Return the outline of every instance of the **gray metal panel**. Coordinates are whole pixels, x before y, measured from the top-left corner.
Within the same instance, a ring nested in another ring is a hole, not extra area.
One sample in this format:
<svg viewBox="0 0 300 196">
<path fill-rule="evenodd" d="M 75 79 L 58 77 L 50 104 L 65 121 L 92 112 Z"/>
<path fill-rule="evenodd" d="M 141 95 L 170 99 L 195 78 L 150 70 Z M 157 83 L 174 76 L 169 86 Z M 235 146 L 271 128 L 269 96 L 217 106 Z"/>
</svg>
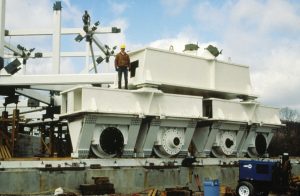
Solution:
<svg viewBox="0 0 300 196">
<path fill-rule="evenodd" d="M 251 126 L 251 127 L 246 134 L 245 141 L 243 141 L 243 143 L 238 153 L 238 154 L 243 155 L 245 155 L 247 152 L 248 147 L 252 144 L 253 140 L 255 140 L 256 132 L 258 127 L 255 124 Z M 253 145 L 252 147 L 254 147 Z"/>
<path fill-rule="evenodd" d="M 219 132 L 219 129 L 221 125 L 220 123 L 214 123 L 211 127 L 209 136 L 204 148 L 204 154 L 205 152 L 208 156 L 211 151 L 213 145 L 215 141 L 217 133 Z"/>
<path fill-rule="evenodd" d="M 123 156 L 124 156 L 132 157 L 134 153 L 135 147 L 137 140 L 137 139 L 139 132 L 140 127 L 142 120 L 138 118 L 132 118 L 130 124 L 128 134 L 128 141 L 124 148 L 124 151 Z"/>
<path fill-rule="evenodd" d="M 186 128 L 185 129 L 184 145 L 183 146 L 181 150 L 182 151 L 184 152 L 185 156 L 188 154 L 188 149 L 191 143 L 195 130 L 197 123 L 198 122 L 194 120 L 190 120 Z"/>
<path fill-rule="evenodd" d="M 205 156 L 207 155 L 203 154 L 205 146 L 209 136 L 210 132 L 210 127 L 206 126 L 207 127 L 196 128 L 195 132 L 194 133 L 193 139 L 192 139 L 196 149 L 197 153 L 196 156 L 198 157 Z"/>
<path fill-rule="evenodd" d="M 158 131 L 159 131 L 160 127 L 161 120 L 159 119 L 153 119 L 151 122 L 146 138 L 145 142 L 143 146 L 143 150 L 145 157 L 150 156 L 154 145 L 156 140 Z"/>
<path fill-rule="evenodd" d="M 85 116 L 82 124 L 82 128 L 80 133 L 79 140 L 78 149 L 79 157 L 85 158 L 88 156 L 89 148 L 90 150 L 91 141 L 93 137 L 93 130 L 95 129 L 96 121 L 96 117 L 91 115 L 86 115 L 88 116 Z"/>
</svg>

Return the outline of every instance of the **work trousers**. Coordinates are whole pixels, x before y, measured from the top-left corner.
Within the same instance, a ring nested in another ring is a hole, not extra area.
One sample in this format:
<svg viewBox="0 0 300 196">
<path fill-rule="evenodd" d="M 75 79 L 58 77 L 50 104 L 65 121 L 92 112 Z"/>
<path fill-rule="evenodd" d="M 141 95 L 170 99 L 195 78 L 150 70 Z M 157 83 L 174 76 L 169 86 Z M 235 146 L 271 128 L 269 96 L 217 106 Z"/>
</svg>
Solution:
<svg viewBox="0 0 300 196">
<path fill-rule="evenodd" d="M 128 68 L 126 67 L 119 67 L 118 70 L 118 88 L 121 89 L 122 73 L 124 74 L 125 85 L 125 89 L 128 89 Z"/>
</svg>

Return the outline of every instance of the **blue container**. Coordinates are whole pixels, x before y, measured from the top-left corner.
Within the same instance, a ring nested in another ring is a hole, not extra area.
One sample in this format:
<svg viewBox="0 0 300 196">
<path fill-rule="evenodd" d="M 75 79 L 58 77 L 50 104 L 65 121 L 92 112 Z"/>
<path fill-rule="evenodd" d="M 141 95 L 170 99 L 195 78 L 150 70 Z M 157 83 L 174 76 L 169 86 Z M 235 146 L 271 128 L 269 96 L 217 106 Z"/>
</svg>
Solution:
<svg viewBox="0 0 300 196">
<path fill-rule="evenodd" d="M 220 187 L 219 186 L 219 180 L 205 180 L 204 183 L 204 196 L 219 196 Z"/>
</svg>

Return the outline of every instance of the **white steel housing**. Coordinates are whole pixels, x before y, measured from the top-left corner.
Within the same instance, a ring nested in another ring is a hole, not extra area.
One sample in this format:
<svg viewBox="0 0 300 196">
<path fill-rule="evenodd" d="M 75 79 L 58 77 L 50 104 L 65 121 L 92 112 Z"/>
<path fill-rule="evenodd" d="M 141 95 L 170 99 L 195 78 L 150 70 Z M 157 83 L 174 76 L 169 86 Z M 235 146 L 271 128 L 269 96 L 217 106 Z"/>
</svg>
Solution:
<svg viewBox="0 0 300 196">
<path fill-rule="evenodd" d="M 62 92 L 62 113 L 61 118 L 68 119 L 70 123 L 70 132 L 73 138 L 74 157 L 87 157 L 90 146 L 99 145 L 91 148 L 98 157 L 113 157 L 117 154 L 105 154 L 101 148 L 101 134 L 104 129 L 114 127 L 122 132 L 123 152 L 118 156 L 129 157 L 135 156 L 142 157 L 148 157 L 154 154 L 160 157 L 186 156 L 192 152 L 188 149 L 193 144 L 195 157 L 207 157 L 211 156 L 220 157 L 241 157 L 248 156 L 253 157 L 265 155 L 266 151 L 274 132 L 281 124 L 278 113 L 278 109 L 262 105 L 255 101 L 255 97 L 252 92 L 248 67 L 240 65 L 178 53 L 151 48 L 147 48 L 130 53 L 132 64 L 131 71 L 130 86 L 132 90 L 126 90 L 83 87 L 78 87 Z M 87 118 L 95 119 L 91 126 Z M 130 147 L 126 146 L 129 141 Z"/>
<path fill-rule="evenodd" d="M 130 54 L 131 61 L 138 61 L 138 65 L 135 76 L 131 78 L 130 83 L 131 85 L 136 86 L 147 84 L 157 85 L 169 92 L 181 91 L 181 93 L 189 93 L 201 95 L 214 96 L 225 98 L 236 98 L 240 97 L 255 98 L 255 96 L 252 91 L 250 80 L 249 67 L 247 66 L 235 64 L 227 62 L 219 61 L 215 59 L 209 59 L 201 57 L 148 47 L 147 48 L 136 51 Z"/>
<path fill-rule="evenodd" d="M 195 119 L 202 119 L 202 97 L 198 96 L 193 96 L 170 94 L 163 93 L 157 89 L 145 88 L 134 90 L 128 90 L 110 89 L 90 87 L 80 87 L 71 89 L 62 93 L 62 113 L 61 117 L 69 119 L 70 123 L 70 132 L 73 144 L 74 156 L 88 156 L 83 152 L 88 152 L 90 147 L 90 143 L 85 141 L 93 141 L 92 144 L 99 144 L 94 135 L 100 136 L 99 129 L 103 130 L 106 127 L 115 127 L 121 131 L 124 139 L 124 153 L 128 156 L 133 156 L 134 152 L 141 156 L 150 156 L 154 146 L 159 156 L 164 157 L 175 155 L 181 152 L 187 153 L 190 142 L 195 129 L 196 123 Z M 92 124 L 88 119 L 94 119 Z M 101 157 L 105 156 L 102 152 Z M 142 123 L 143 119 L 147 119 Z"/>
</svg>

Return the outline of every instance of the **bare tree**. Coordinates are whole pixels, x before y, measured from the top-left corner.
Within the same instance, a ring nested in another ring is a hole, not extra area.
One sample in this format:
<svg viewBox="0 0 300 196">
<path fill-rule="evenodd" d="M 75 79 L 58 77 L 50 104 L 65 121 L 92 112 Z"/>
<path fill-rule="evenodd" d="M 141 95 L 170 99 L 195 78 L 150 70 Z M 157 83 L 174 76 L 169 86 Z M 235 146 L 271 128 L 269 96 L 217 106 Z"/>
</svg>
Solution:
<svg viewBox="0 0 300 196">
<path fill-rule="evenodd" d="M 283 107 L 285 108 L 281 108 L 280 111 L 280 119 L 286 121 L 290 121 L 295 122 L 299 120 L 299 112 L 298 114 L 297 110 L 294 110 L 288 107 Z"/>
</svg>

